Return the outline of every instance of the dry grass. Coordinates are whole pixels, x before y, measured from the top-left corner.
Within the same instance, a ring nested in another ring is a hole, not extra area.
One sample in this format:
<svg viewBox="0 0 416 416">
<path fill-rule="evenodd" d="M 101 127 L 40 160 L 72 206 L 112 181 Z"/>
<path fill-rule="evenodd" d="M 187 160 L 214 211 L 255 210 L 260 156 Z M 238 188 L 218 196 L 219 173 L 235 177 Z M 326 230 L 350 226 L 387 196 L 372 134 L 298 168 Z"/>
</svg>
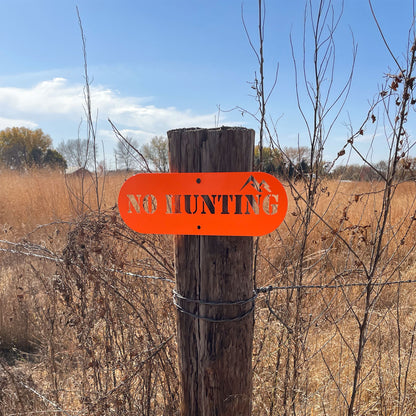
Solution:
<svg viewBox="0 0 416 416">
<path fill-rule="evenodd" d="M 398 186 L 392 199 L 392 206 L 381 241 L 382 250 L 379 256 L 375 255 L 381 224 L 380 214 L 383 201 L 383 184 L 329 182 L 322 184 L 316 209 L 312 215 L 302 259 L 301 243 L 305 230 L 305 205 L 300 197 L 297 202 L 292 198 L 286 222 L 276 233 L 264 238 L 257 281 L 263 285 L 291 286 L 300 284 L 306 288 L 273 291 L 264 303 L 258 302 L 257 341 L 263 348 L 258 352 L 257 363 L 258 390 L 254 395 L 262 409 L 259 414 L 346 414 L 351 399 L 354 375 L 358 373 L 358 402 L 354 407 L 354 414 L 414 414 L 416 407 L 413 388 L 416 377 L 413 360 L 414 340 L 416 317 L 414 313 L 416 284 L 390 284 L 409 279 L 414 280 L 414 220 L 416 187 L 414 183 L 405 183 Z M 357 355 L 361 333 L 365 341 L 364 354 L 361 361 Z M 363 319 L 368 319 L 369 324 L 363 334 Z M 302 184 L 295 189 L 302 197 Z"/>
<path fill-rule="evenodd" d="M 119 271 L 173 278 L 172 241 L 169 236 L 145 236 L 134 233 L 123 225 L 114 206 L 124 175 L 106 177 L 101 213 L 97 214 L 94 190 L 90 179 L 70 178 L 49 172 L 32 172 L 24 175 L 13 172 L 0 172 L 0 240 L 7 240 L 20 245 L 0 244 L 0 270 L 0 414 L 27 414 L 31 411 L 62 410 L 92 415 L 121 414 L 173 415 L 178 413 L 178 390 L 175 333 L 175 313 L 171 300 L 172 283 L 138 278 Z M 345 415 L 352 391 L 361 320 L 365 312 L 365 286 L 350 285 L 366 283 L 362 267 L 370 265 L 377 231 L 377 215 L 383 200 L 381 184 L 334 182 L 320 185 L 318 203 L 309 228 L 305 254 L 299 267 L 298 258 L 304 205 L 301 198 L 296 202 L 292 196 L 286 222 L 275 232 L 261 239 L 257 273 L 257 286 L 288 286 L 298 283 L 316 286 L 302 289 L 278 290 L 259 296 L 256 307 L 253 415 L 309 414 Z M 413 278 L 415 272 L 413 248 L 415 244 L 414 221 L 416 184 L 407 182 L 397 187 L 383 241 L 386 248 L 378 266 L 373 291 L 374 301 L 359 381 L 359 392 L 354 414 L 364 415 L 414 414 L 416 410 L 414 350 L 416 284 L 386 284 Z M 59 257 L 59 262 L 32 256 Z M 34 391 L 53 402 L 58 408 L 43 400 Z M 302 196 L 302 183 L 296 187 Z"/>
<path fill-rule="evenodd" d="M 66 176 L 57 172 L 43 171 L 30 171 L 22 173 L 17 171 L 9 171 L 5 170 L 0 173 L 0 199 L 2 203 L 0 207 L 0 222 L 3 226 L 3 231 L 7 231 L 11 226 L 14 234 L 22 235 L 33 230 L 36 226 L 56 221 L 73 220 L 81 211 L 96 210 L 96 203 L 92 175 L 80 176 Z M 105 176 L 103 199 L 103 208 L 107 209 L 114 206 L 117 200 L 119 189 L 126 178 L 125 174 Z M 99 188 L 103 183 L 104 179 L 102 176 L 99 180 Z M 80 201 L 84 195 L 84 203 Z"/>
</svg>

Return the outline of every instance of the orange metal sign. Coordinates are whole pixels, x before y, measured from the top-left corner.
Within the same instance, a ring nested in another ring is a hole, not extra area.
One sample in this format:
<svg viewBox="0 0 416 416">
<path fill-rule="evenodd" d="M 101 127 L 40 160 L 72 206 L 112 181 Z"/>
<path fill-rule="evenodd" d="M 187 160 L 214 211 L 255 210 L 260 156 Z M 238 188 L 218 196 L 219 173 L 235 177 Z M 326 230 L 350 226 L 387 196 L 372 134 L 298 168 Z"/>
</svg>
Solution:
<svg viewBox="0 0 416 416">
<path fill-rule="evenodd" d="M 257 236 L 269 233 L 278 227 L 284 219 L 287 209 L 287 196 L 284 187 L 274 176 L 261 172 L 223 172 L 219 173 L 143 173 L 130 177 L 123 185 L 119 193 L 118 204 L 121 217 L 128 226 L 139 233 L 164 234 L 246 236 Z"/>
</svg>

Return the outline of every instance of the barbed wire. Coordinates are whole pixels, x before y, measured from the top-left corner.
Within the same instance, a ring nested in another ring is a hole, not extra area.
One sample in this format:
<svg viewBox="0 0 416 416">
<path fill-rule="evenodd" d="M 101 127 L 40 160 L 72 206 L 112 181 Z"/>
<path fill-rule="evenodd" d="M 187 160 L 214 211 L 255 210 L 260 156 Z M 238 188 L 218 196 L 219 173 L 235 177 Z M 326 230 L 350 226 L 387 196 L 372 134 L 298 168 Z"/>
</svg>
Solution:
<svg viewBox="0 0 416 416">
<path fill-rule="evenodd" d="M 259 294 L 255 293 L 254 294 L 251 298 L 242 300 L 230 301 L 206 301 L 199 299 L 194 299 L 188 298 L 178 293 L 177 291 L 173 290 L 174 298 L 182 300 L 190 303 L 194 303 L 199 305 L 216 306 L 235 306 L 242 305 L 255 301 L 258 295 Z"/>
<path fill-rule="evenodd" d="M 133 277 L 137 277 L 145 279 L 149 279 L 158 281 L 162 281 L 170 283 L 175 283 L 175 281 L 171 279 L 159 276 L 143 275 L 138 274 L 131 272 L 109 268 L 104 268 L 105 271 L 114 272 Z"/>
<path fill-rule="evenodd" d="M 258 293 L 268 293 L 273 291 L 278 290 L 317 289 L 336 289 L 352 287 L 359 287 L 370 286 L 375 287 L 396 285 L 401 284 L 405 284 L 416 283 L 416 280 L 410 279 L 405 280 L 396 281 L 376 282 L 365 282 L 345 283 L 341 284 L 305 285 L 296 285 L 276 286 L 272 286 L 260 287 L 253 290 Z"/>
<path fill-rule="evenodd" d="M 5 252 L 13 254 L 28 256 L 50 261 L 58 263 L 64 263 L 65 260 L 63 258 L 56 256 L 53 257 L 26 251 L 23 251 L 7 248 L 0 248 L 0 252 Z M 149 279 L 158 281 L 162 281 L 170 283 L 175 283 L 175 281 L 166 277 L 146 275 L 139 274 L 123 270 L 111 268 L 103 268 L 104 271 L 109 272 L 117 273 L 133 277 L 136 277 L 144 279 Z M 29 249 L 27 244 L 17 243 L 12 242 L 5 240 L 0 240 L 0 243 L 8 244 L 16 247 L 20 247 L 25 250 Z M 42 249 L 44 248 L 39 246 L 35 249 Z"/>
<path fill-rule="evenodd" d="M 67 416 L 73 416 L 74 414 L 67 411 L 63 409 L 58 405 L 37 391 L 31 387 L 20 381 L 19 384 L 40 398 L 46 403 L 56 408 L 52 411 L 45 411 L 49 413 L 55 412 L 59 412 Z"/>
<path fill-rule="evenodd" d="M 16 413 L 10 413 L 4 414 L 7 416 L 21 416 L 38 415 L 42 415 L 62 413 L 64 411 L 62 411 L 55 409 L 53 410 L 43 410 L 27 411 Z M 69 414 L 70 416 L 74 416 L 75 415 Z"/>
<path fill-rule="evenodd" d="M 63 262 L 63 259 L 62 259 L 55 257 L 51 257 L 38 254 L 34 253 L 29 253 L 11 249 L 0 248 L 0 249 L 1 252 L 5 252 L 13 254 L 24 255 L 39 258 L 55 262 Z"/>
<path fill-rule="evenodd" d="M 194 314 L 187 311 L 175 300 L 180 299 L 188 302 L 192 302 L 205 305 L 221 306 L 230 305 L 239 305 L 253 301 L 254 304 L 259 294 L 266 294 L 275 291 L 300 290 L 311 290 L 338 289 L 356 287 L 364 287 L 368 286 L 375 287 L 380 287 L 404 284 L 416 284 L 416 279 L 407 279 L 405 280 L 399 280 L 380 282 L 364 282 L 344 283 L 330 284 L 272 285 L 254 288 L 253 293 L 253 297 L 249 299 L 232 302 L 206 302 L 202 300 L 192 299 L 187 298 L 173 291 L 175 305 L 181 312 L 190 314 L 198 317 Z M 0 243 L 6 244 L 15 247 L 21 248 L 25 251 L 8 248 L 4 248 L 0 247 L 0 252 L 5 252 L 13 254 L 28 256 L 58 263 L 63 263 L 64 259 L 57 256 L 50 256 L 27 251 L 31 249 L 50 252 L 49 250 L 44 247 L 35 245 L 30 245 L 26 243 L 17 243 L 6 240 L 0 240 Z M 159 276 L 145 275 L 123 270 L 111 268 L 103 268 L 104 271 L 122 274 L 127 276 L 166 282 L 171 284 L 175 284 L 175 280 L 165 277 Z M 198 318 L 209 320 L 208 318 L 200 317 Z M 245 316 L 235 318 L 240 319 Z"/>
</svg>

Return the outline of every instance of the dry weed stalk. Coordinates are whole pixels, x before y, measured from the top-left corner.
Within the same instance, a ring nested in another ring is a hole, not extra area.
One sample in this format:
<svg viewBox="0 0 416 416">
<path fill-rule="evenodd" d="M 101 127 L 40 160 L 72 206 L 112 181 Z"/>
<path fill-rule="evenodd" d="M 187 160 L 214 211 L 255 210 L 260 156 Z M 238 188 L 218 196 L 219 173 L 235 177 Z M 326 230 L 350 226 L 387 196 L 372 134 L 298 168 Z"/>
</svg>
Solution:
<svg viewBox="0 0 416 416">
<path fill-rule="evenodd" d="M 367 414 L 382 408 L 402 414 L 412 408 L 409 387 L 414 339 L 412 332 L 415 318 L 404 324 L 400 304 L 402 290 L 411 291 L 410 287 L 390 286 L 391 281 L 400 282 L 413 256 L 415 245 L 413 237 L 415 202 L 413 195 L 398 216 L 395 202 L 403 185 L 400 164 L 414 145 L 406 129 L 410 108 L 416 103 L 413 94 L 415 52 L 416 48 L 413 30 L 409 32 L 408 54 L 404 66 L 397 65 L 397 73 L 388 76 L 385 86 L 370 108 L 359 128 L 349 136 L 337 159 L 341 158 L 349 146 L 380 179 L 366 189 L 343 193 L 345 185 L 340 182 L 334 186 L 324 180 L 323 152 L 332 129 L 344 105 L 351 84 L 355 58 L 354 51 L 352 69 L 339 93 L 332 92 L 335 70 L 335 47 L 334 36 L 343 11 L 336 14 L 331 1 L 322 0 L 316 4 L 311 1 L 306 2 L 302 65 L 299 76 L 293 43 L 292 47 L 297 78 L 296 90 L 300 112 L 309 133 L 308 176 L 299 171 L 300 181 L 296 183 L 288 177 L 286 182 L 293 199 L 285 225 L 281 227 L 273 238 L 264 239 L 256 273 L 258 281 L 267 269 L 276 275 L 276 281 L 262 281 L 263 285 L 274 283 L 287 288 L 269 292 L 264 300 L 264 317 L 259 354 L 271 350 L 264 345 L 274 343 L 270 373 L 271 387 L 260 406 L 270 414 Z M 385 115 L 389 157 L 386 172 L 380 171 L 354 144 L 366 129 L 379 127 L 375 121 L 378 108 Z M 395 358 L 376 339 L 386 324 L 398 341 Z M 292 164 L 277 138 L 277 133 L 264 124 L 271 144 Z M 388 352 L 389 361 L 395 367 L 389 375 L 382 361 Z M 300 79 L 304 80 L 303 89 L 311 107 L 307 108 L 302 96 Z M 312 67 L 307 67 L 307 53 L 312 49 Z M 256 93 L 265 96 L 261 84 Z M 370 353 L 378 348 L 377 358 Z M 261 360 L 258 355 L 256 362 L 260 368 Z M 395 393 L 391 392 L 390 385 L 395 385 Z M 261 46 L 259 61 L 263 62 Z M 401 341 L 405 332 L 406 343 Z M 261 389 L 255 393 L 263 396 Z M 309 38 L 312 46 L 308 49 Z"/>
</svg>

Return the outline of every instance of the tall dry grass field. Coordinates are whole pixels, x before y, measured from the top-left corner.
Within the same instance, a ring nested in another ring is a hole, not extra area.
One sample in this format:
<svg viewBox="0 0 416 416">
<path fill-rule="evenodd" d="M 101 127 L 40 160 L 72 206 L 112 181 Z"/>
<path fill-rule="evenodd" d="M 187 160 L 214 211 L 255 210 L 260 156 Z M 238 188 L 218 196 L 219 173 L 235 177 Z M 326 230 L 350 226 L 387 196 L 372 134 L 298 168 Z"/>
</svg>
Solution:
<svg viewBox="0 0 416 416">
<path fill-rule="evenodd" d="M 0 222 L 5 227 L 12 227 L 18 233 L 31 232 L 36 226 L 56 221 L 73 220 L 78 214 L 96 209 L 97 207 L 92 174 L 66 176 L 57 172 L 37 170 L 22 172 L 5 170 L 0 172 Z M 112 207 L 117 203 L 118 191 L 127 176 L 122 174 L 99 177 L 98 188 L 104 189 L 102 197 L 104 209 Z"/>
<path fill-rule="evenodd" d="M 329 181 L 321 184 L 317 194 L 316 209 L 312 210 L 309 226 L 306 226 L 302 184 L 298 185 L 290 202 L 286 221 L 275 233 L 263 238 L 257 277 L 258 286 L 275 286 L 258 302 L 256 327 L 258 348 L 256 363 L 257 391 L 254 396 L 262 410 L 258 414 L 386 414 L 414 414 L 416 407 L 415 389 L 414 340 L 416 325 L 415 303 L 416 283 L 403 283 L 415 279 L 415 205 L 416 186 L 414 182 L 403 183 L 395 187 L 390 211 L 384 223 L 380 214 L 385 203 L 383 183 Z"/>
<path fill-rule="evenodd" d="M 174 275 L 172 238 L 168 236 L 140 235 L 128 229 L 121 221 L 115 206 L 119 190 L 126 177 L 122 174 L 100 177 L 97 184 L 94 177 L 68 177 L 52 172 L 31 172 L 23 174 L 2 171 L 0 178 L 0 414 L 32 414 L 36 412 L 99 415 L 115 414 L 176 415 L 179 409 L 175 314 L 171 299 Z M 328 181 L 321 183 L 316 195 L 317 202 L 305 229 L 306 205 L 302 183 L 296 184 L 296 192 L 288 186 L 289 208 L 285 222 L 274 232 L 261 238 L 256 256 L 256 286 L 261 289 L 257 300 L 253 364 L 254 374 L 253 415 L 344 415 L 352 411 L 358 415 L 407 415 L 416 413 L 416 373 L 414 360 L 416 283 L 407 283 L 415 277 L 414 234 L 416 185 L 413 181 L 396 186 L 389 217 L 383 223 L 379 217 L 383 203 L 383 185 L 378 183 Z M 378 233 L 383 225 L 382 250 L 376 250 Z"/>
</svg>

